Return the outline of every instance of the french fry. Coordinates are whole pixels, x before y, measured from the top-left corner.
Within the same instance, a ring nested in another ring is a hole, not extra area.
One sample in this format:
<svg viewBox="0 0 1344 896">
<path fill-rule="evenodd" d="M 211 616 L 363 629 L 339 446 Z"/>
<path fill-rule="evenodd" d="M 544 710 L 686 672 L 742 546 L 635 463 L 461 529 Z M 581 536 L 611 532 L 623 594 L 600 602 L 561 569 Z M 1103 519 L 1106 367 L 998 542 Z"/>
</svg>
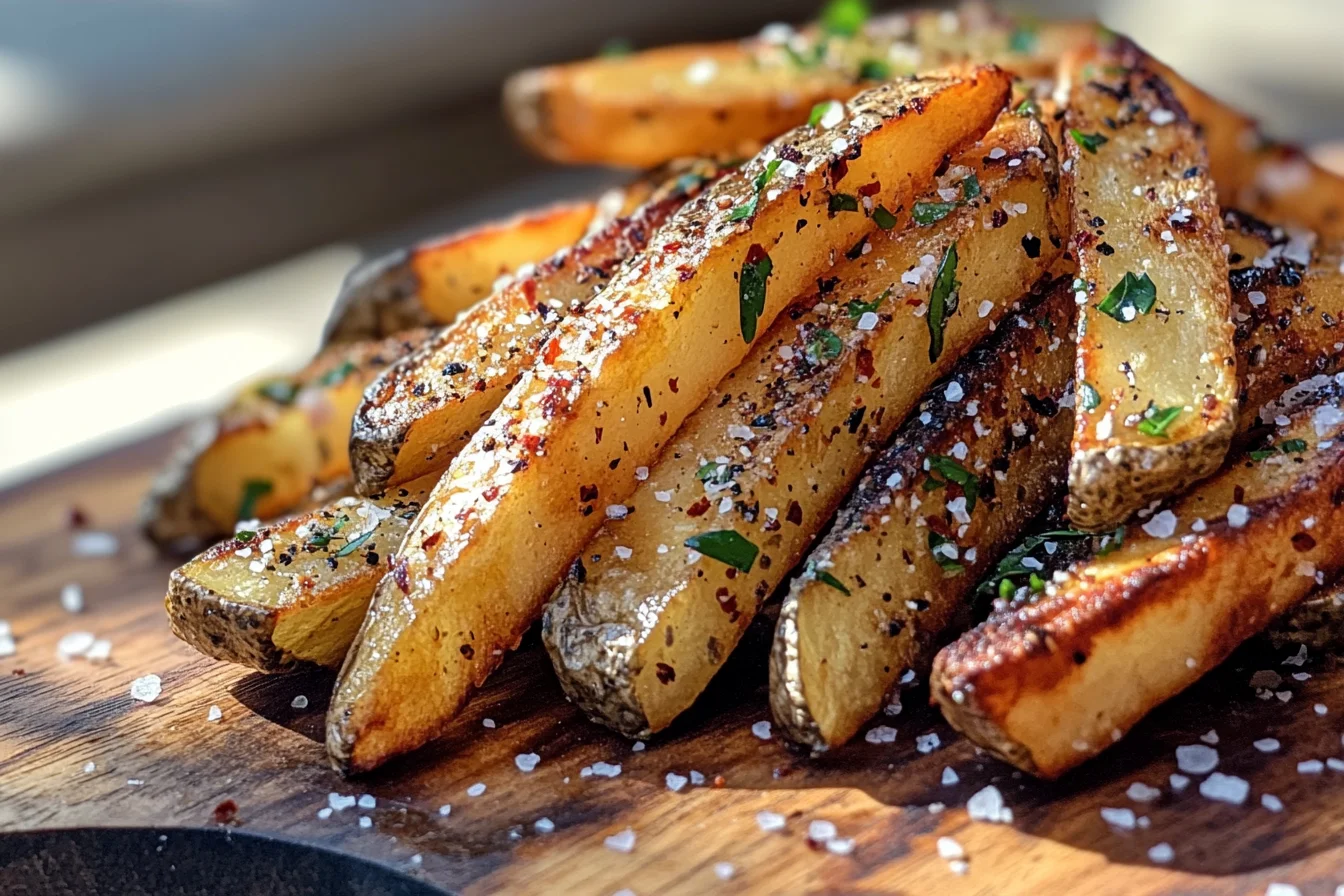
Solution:
<svg viewBox="0 0 1344 896">
<path fill-rule="evenodd" d="M 952 162 L 936 190 L 870 239 L 871 249 L 836 263 L 818 289 L 797 300 L 682 428 L 627 501 L 628 515 L 607 521 L 571 568 L 543 616 L 543 639 L 567 695 L 593 718 L 633 738 L 663 730 L 694 701 L 734 648 L 763 601 L 796 563 L 855 480 L 873 446 L 884 444 L 926 389 L 1041 280 L 1060 253 L 1067 211 L 1059 201 L 1055 148 L 1036 119 L 1006 113 L 980 143 Z"/>
<path fill-rule="evenodd" d="M 349 451 L 356 491 L 367 494 L 445 469 L 535 359 L 538 350 L 562 317 L 578 309 L 604 288 L 621 264 L 645 248 L 652 234 L 678 209 L 726 170 L 713 160 L 688 160 L 668 170 L 666 179 L 646 195 L 644 203 L 629 215 L 616 218 L 596 232 L 538 264 L 525 269 L 417 350 L 384 371 L 366 390 L 353 418 Z"/>
<path fill-rule="evenodd" d="M 1079 268 L 1078 402 L 1069 478 L 1069 515 L 1075 526 L 1094 532 L 1114 527 L 1148 502 L 1174 494 L 1217 469 L 1227 451 L 1237 415 L 1235 363 L 1223 232 L 1204 146 L 1179 103 L 1152 67 L 1146 54 L 1119 38 L 1109 48 L 1081 58 L 1075 67 L 1066 117 L 1065 181 L 1072 191 L 1075 251 Z"/>
<path fill-rule="evenodd" d="M 1127 527 L 1110 552 L 1055 576 L 1038 599 L 1007 607 L 939 653 L 931 680 L 931 694 L 955 728 L 1017 767 L 1041 777 L 1054 778 L 1118 741 L 1147 712 L 1192 684 L 1243 642 L 1340 571 L 1344 556 L 1344 380 L 1326 380 L 1266 441 L 1231 461 L 1225 469 L 1143 523 Z"/>
<path fill-rule="evenodd" d="M 986 132 L 1009 95 L 1009 77 L 997 68 L 985 67 L 961 74 L 928 75 L 875 88 L 827 118 L 779 138 L 740 170 L 720 180 L 674 215 L 648 248 L 580 315 L 563 320 L 530 370 L 452 464 L 406 538 L 392 572 L 382 581 L 339 678 L 328 715 L 327 750 L 338 770 L 365 771 L 434 737 L 537 617 L 562 572 L 600 524 L 603 508 L 619 505 L 635 488 L 635 470 L 652 462 L 683 420 L 746 355 L 760 330 L 874 226 L 856 196 L 869 196 L 874 209 L 908 205 L 947 155 L 964 149 Z"/>
<path fill-rule="evenodd" d="M 329 347 L 298 374 L 267 378 L 244 387 L 224 410 L 191 425 L 146 498 L 140 515 L 143 532 L 161 547 L 218 538 L 233 531 L 235 522 L 252 518 L 269 519 L 301 508 L 316 487 L 338 482 L 349 476 L 348 442 L 351 416 L 365 386 L 386 366 L 425 342 L 427 331 L 412 331 L 384 339 Z"/>
</svg>

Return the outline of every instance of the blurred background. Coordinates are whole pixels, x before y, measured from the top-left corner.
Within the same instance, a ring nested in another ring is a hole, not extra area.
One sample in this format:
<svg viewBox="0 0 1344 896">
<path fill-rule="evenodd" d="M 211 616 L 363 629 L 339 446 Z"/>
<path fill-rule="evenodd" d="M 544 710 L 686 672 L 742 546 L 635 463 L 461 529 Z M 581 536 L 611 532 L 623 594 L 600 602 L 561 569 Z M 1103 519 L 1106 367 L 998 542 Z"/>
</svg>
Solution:
<svg viewBox="0 0 1344 896">
<path fill-rule="evenodd" d="M 675 41 L 743 36 L 771 21 L 801 22 L 814 16 L 819 0 L 682 0 L 674 4 L 636 4 L 613 0 L 2 0 L 0 21 L 0 487 L 159 430 L 222 400 L 232 386 L 263 371 L 297 366 L 310 355 L 343 274 L 360 258 L 421 237 L 561 197 L 588 194 L 621 178 L 618 172 L 553 168 L 528 157 L 509 135 L 498 110 L 499 85 L 505 75 L 523 66 L 590 55 L 610 37 L 628 38 L 637 48 Z M 1335 0 L 1041 0 L 1004 4 L 1007 11 L 1099 18 L 1136 39 L 1203 88 L 1261 118 L 1268 133 L 1319 148 L 1344 137 L 1344 7 Z"/>
</svg>

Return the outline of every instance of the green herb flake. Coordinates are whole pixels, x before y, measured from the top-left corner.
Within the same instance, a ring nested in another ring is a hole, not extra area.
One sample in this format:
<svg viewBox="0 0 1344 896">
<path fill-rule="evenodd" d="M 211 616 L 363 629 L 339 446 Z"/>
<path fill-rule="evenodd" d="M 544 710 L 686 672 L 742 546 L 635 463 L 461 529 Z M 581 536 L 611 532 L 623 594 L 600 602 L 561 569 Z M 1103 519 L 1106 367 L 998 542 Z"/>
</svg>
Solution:
<svg viewBox="0 0 1344 896">
<path fill-rule="evenodd" d="M 914 204 L 912 211 L 912 217 L 919 226 L 928 226 L 945 218 L 957 207 L 958 203 L 954 202 L 929 202 L 919 201 Z"/>
<path fill-rule="evenodd" d="M 782 163 L 782 159 L 773 159 L 766 166 L 753 180 L 754 194 L 748 201 L 734 208 L 728 219 L 733 222 L 749 218 L 755 214 L 760 196 L 766 186 L 771 180 Z"/>
<path fill-rule="evenodd" d="M 956 310 L 958 302 L 958 289 L 960 284 L 956 281 L 955 276 L 958 260 L 957 245 L 954 241 L 947 249 L 937 271 L 931 293 L 926 319 L 930 335 L 929 356 L 930 362 L 936 362 L 943 350 L 945 329 L 947 320 Z"/>
<path fill-rule="evenodd" d="M 611 58 L 627 56 L 633 52 L 633 44 L 628 38 L 620 37 L 613 37 L 604 42 L 600 47 L 598 55 L 602 57 Z"/>
<path fill-rule="evenodd" d="M 350 555 L 362 545 L 372 535 L 374 530 L 371 529 L 358 536 L 354 539 L 349 541 L 339 550 L 333 555 L 336 557 L 344 557 Z"/>
<path fill-rule="evenodd" d="M 1039 594 L 1044 592 L 1045 588 L 1045 581 L 1035 572 L 1030 572 L 1028 583 L 1032 593 Z"/>
<path fill-rule="evenodd" d="M 929 478 L 924 485 L 925 490 L 931 491 L 943 486 L 949 482 L 958 484 L 966 498 L 966 509 L 968 513 L 974 511 L 977 502 L 979 482 L 978 477 L 953 458 L 945 455 L 935 455 L 929 458 Z M 941 481 L 935 478 L 935 474 L 942 477 Z"/>
<path fill-rule="evenodd" d="M 1100 406 L 1101 402 L 1101 397 L 1097 389 L 1087 382 L 1083 382 L 1079 387 L 1077 397 L 1081 405 L 1084 410 L 1093 410 Z"/>
<path fill-rule="evenodd" d="M 1000 560 L 993 573 L 977 586 L 976 593 L 982 596 L 991 596 L 995 594 L 1005 600 L 1010 599 L 1015 593 L 1018 586 L 1013 579 L 1036 576 L 1036 572 L 1025 565 L 1024 560 L 1048 542 L 1064 539 L 1092 538 L 1089 533 L 1071 529 L 1062 529 L 1039 533 L 1026 538 Z"/>
<path fill-rule="evenodd" d="M 816 580 L 842 593 L 847 596 L 851 595 L 851 591 L 837 578 L 826 570 L 820 569 L 814 565 L 809 563 L 807 570 L 812 573 Z"/>
<path fill-rule="evenodd" d="M 1114 286 L 1097 306 L 1099 311 L 1123 323 L 1133 322 L 1140 314 L 1145 314 L 1151 311 L 1155 304 L 1156 292 L 1155 285 L 1147 273 L 1136 275 L 1132 272 L 1126 272 L 1120 281 Z"/>
<path fill-rule="evenodd" d="M 1252 450 L 1249 454 L 1250 460 L 1257 462 L 1264 460 L 1279 453 L 1277 449 L 1273 448 Z"/>
<path fill-rule="evenodd" d="M 870 312 L 876 313 L 883 303 L 889 296 L 891 292 L 890 287 L 878 297 L 870 302 L 863 302 L 857 299 L 849 301 L 846 306 L 848 313 L 849 319 L 858 319 L 864 314 Z"/>
<path fill-rule="evenodd" d="M 759 319 L 764 312 L 767 283 L 773 267 L 770 257 L 758 244 L 753 244 L 748 253 L 742 267 L 739 282 L 739 305 L 741 333 L 745 343 L 751 343 L 755 337 Z"/>
<path fill-rule="evenodd" d="M 260 479 L 248 479 L 243 484 L 236 514 L 236 518 L 240 520 L 251 519 L 255 517 L 256 506 L 259 499 L 273 490 L 273 484 L 270 480 Z"/>
<path fill-rule="evenodd" d="M 1306 451 L 1308 447 L 1307 441 L 1300 439 L 1287 440 L 1280 444 L 1279 448 L 1284 454 L 1295 453 L 1302 453 Z"/>
<path fill-rule="evenodd" d="M 1071 128 L 1068 132 L 1073 141 L 1090 153 L 1095 154 L 1099 147 L 1110 141 L 1109 138 L 1099 133 L 1086 134 L 1076 128 Z"/>
<path fill-rule="evenodd" d="M 963 201 L 967 201 L 979 197 L 982 193 L 981 186 L 976 173 L 972 173 L 962 180 Z"/>
<path fill-rule="evenodd" d="M 706 556 L 719 561 L 744 573 L 749 573 L 759 552 L 758 547 L 732 529 L 706 532 L 686 539 L 684 545 Z"/>
<path fill-rule="evenodd" d="M 326 387 L 330 387 L 338 385 L 344 381 L 348 376 L 356 371 L 357 367 L 354 362 L 347 360 L 337 367 L 329 371 L 319 379 L 319 385 Z"/>
<path fill-rule="evenodd" d="M 837 334 L 827 328 L 818 328 L 813 334 L 806 347 L 806 355 L 809 362 L 815 366 L 823 360 L 833 360 L 839 357 L 843 350 L 843 343 Z"/>
<path fill-rule="evenodd" d="M 827 100 L 814 105 L 809 116 L 807 124 L 812 127 L 818 127 L 821 121 L 826 115 L 833 105 L 838 105 L 838 102 L 834 100 Z"/>
<path fill-rule="evenodd" d="M 1111 533 L 1103 538 L 1102 544 L 1096 552 L 1098 557 L 1105 556 L 1119 549 L 1124 544 L 1125 526 L 1121 524 Z"/>
<path fill-rule="evenodd" d="M 867 0 L 830 0 L 823 9 L 820 16 L 820 22 L 824 30 L 828 33 L 847 37 L 856 35 L 863 27 L 870 17 L 870 8 Z"/>
<path fill-rule="evenodd" d="M 1138 430 L 1142 433 L 1149 436 L 1163 438 L 1167 437 L 1167 430 L 1171 425 L 1183 412 L 1183 408 L 1179 406 L 1174 406 L 1166 408 L 1158 408 L 1150 406 L 1150 412 L 1138 425 Z"/>
<path fill-rule="evenodd" d="M 287 405 L 292 404 L 299 390 L 297 385 L 287 380 L 278 379 L 268 381 L 260 385 L 257 390 L 263 396 L 281 405 Z"/>
<path fill-rule="evenodd" d="M 877 206 L 872 215 L 872 219 L 882 230 L 890 230 L 896 226 L 897 220 L 895 216 L 883 206 Z"/>
<path fill-rule="evenodd" d="M 1039 116 L 1041 111 L 1039 105 L 1033 100 L 1029 98 L 1023 100 L 1015 110 L 1016 114 L 1023 116 Z"/>
<path fill-rule="evenodd" d="M 997 588 L 1000 600 L 1010 600 L 1015 593 L 1016 588 L 1013 582 L 1007 578 L 1003 578 L 999 580 Z"/>
<path fill-rule="evenodd" d="M 880 59 L 866 59 L 860 65 L 858 75 L 859 79 L 864 80 L 884 81 L 890 79 L 892 72 L 890 64 Z"/>
<path fill-rule="evenodd" d="M 253 540 L 258 536 L 256 531 L 243 529 L 235 532 L 233 538 L 236 542 L 243 543 L 249 542 Z"/>
<path fill-rule="evenodd" d="M 931 553 L 938 565 L 943 569 L 946 576 L 952 576 L 964 572 L 965 568 L 958 560 L 948 556 L 946 552 L 940 549 L 945 545 L 955 545 L 954 541 L 944 537 L 931 530 L 928 534 L 928 545 Z"/>
<path fill-rule="evenodd" d="M 858 202 L 855 196 L 848 194 L 841 193 L 831 194 L 828 203 L 828 209 L 830 213 L 834 214 L 841 211 L 858 211 Z"/>
<path fill-rule="evenodd" d="M 726 483 L 732 479 L 732 472 L 731 465 L 710 461 L 697 468 L 696 477 L 699 481 L 719 485 Z"/>
</svg>

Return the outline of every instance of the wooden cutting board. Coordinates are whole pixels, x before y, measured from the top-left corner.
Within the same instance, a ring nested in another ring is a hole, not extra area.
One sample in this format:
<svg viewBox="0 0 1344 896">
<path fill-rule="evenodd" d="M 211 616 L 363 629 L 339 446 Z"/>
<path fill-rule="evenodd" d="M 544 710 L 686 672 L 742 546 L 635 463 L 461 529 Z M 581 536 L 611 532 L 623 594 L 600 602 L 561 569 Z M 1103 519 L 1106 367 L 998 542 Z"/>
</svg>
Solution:
<svg viewBox="0 0 1344 896">
<path fill-rule="evenodd" d="M 325 845 L 379 861 L 453 891 L 574 894 L 652 893 L 1263 893 L 1271 882 L 1294 882 L 1306 896 L 1333 894 L 1344 881 L 1344 771 L 1298 772 L 1298 761 L 1344 756 L 1344 671 L 1320 657 L 1295 667 L 1264 645 L 1251 645 L 1198 687 L 1161 709 L 1110 753 L 1054 784 L 1035 782 L 990 758 L 950 731 L 915 688 L 898 716 L 879 721 L 899 730 L 894 743 L 857 743 L 818 759 L 803 758 L 753 733 L 752 724 L 769 718 L 764 689 L 768 626 L 747 641 L 704 699 L 674 730 L 639 749 L 587 721 L 564 700 L 534 636 L 489 683 L 447 738 L 362 780 L 345 781 L 327 768 L 320 739 L 331 675 L 314 673 L 269 677 L 200 658 L 169 634 L 161 603 L 171 562 L 157 557 L 133 529 L 134 510 L 169 442 L 161 437 L 0 495 L 0 617 L 12 625 L 18 653 L 0 660 L 0 830 L 97 825 L 211 826 L 217 805 L 232 799 L 241 828 Z M 1177 745 L 1198 743 L 1216 731 L 1219 771 L 1250 782 L 1244 806 L 1201 797 L 1198 776 L 1180 793 L 1170 785 Z M 71 508 L 121 540 L 115 557 L 83 558 L 71 552 Z M 113 642 L 110 663 L 57 659 L 60 636 L 80 629 Z M 1013 811 L 1012 824 L 972 822 L 964 809 L 969 797 L 992 783 Z M 813 820 L 831 821 L 853 853 L 837 855 L 807 838 Z M 131 681 L 150 672 L 162 676 L 163 694 L 150 705 L 130 698 Z M 373 796 L 377 805 L 318 816 L 332 794 Z M 944 836 L 956 839 L 969 859 L 965 875 L 955 874 L 935 845 Z M 1280 697 L 1259 698 L 1247 682 L 1262 668 L 1281 674 Z M 77 616 L 62 609 L 57 595 L 70 582 L 82 585 L 87 607 Z M 1137 817 L 1132 831 L 1107 824 L 1101 808 L 1131 808 Z M 706 783 L 671 792 L 665 776 L 695 770 Z M 1155 802 L 1135 802 L 1125 794 L 1134 781 L 1162 790 Z M 1175 856 L 1166 866 L 1149 860 L 1151 846 L 1169 843 Z M 635 835 L 629 853 L 604 843 L 627 828 Z M 542 757 L 534 772 L 522 773 L 513 757 L 534 752 Z M 785 816 L 783 831 L 762 830 L 762 811 Z M 621 767 L 615 778 L 583 773 L 598 761 Z M 1270 736 L 1282 743 L 1277 753 L 1260 752 L 1252 742 Z M 1260 804 L 1262 795 L 1276 795 L 1285 808 L 1276 814 Z M 938 745 L 921 753 L 915 738 L 933 734 Z M 536 830 L 542 817 L 555 825 L 549 834 Z"/>
</svg>

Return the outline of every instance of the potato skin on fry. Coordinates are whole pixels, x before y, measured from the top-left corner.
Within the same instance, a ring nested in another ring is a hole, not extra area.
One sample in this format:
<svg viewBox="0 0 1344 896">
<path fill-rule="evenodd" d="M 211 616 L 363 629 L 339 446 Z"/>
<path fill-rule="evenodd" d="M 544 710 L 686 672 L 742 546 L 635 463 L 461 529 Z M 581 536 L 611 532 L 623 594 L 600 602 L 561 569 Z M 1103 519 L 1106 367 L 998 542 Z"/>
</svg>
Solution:
<svg viewBox="0 0 1344 896">
<path fill-rule="evenodd" d="M 172 633 L 200 652 L 215 659 L 245 665 L 264 672 L 282 672 L 307 664 L 335 667 L 343 660 L 376 584 L 437 478 L 430 477 L 370 498 L 342 498 L 323 507 L 256 530 L 245 540 L 228 538 L 172 572 L 165 604 Z"/>
<path fill-rule="evenodd" d="M 630 737 L 645 737 L 666 727 L 693 702 L 734 649 L 764 600 L 793 567 L 858 476 L 869 453 L 889 438 L 929 384 L 946 371 L 1047 273 L 1062 249 L 1065 209 L 1059 199 L 1055 148 L 1037 120 L 1005 113 L 981 142 L 952 161 L 937 183 L 945 195 L 978 194 L 948 206 L 937 191 L 921 196 L 921 214 L 946 214 L 936 222 L 899 215 L 900 224 L 869 236 L 868 249 L 840 261 L 824 275 L 817 290 L 799 298 L 679 431 L 627 501 L 628 515 L 606 522 L 570 569 L 543 616 L 542 638 L 566 694 L 592 718 Z M 929 304 L 940 260 L 956 245 L 957 309 L 948 316 L 938 360 L 930 361 Z M 745 572 L 709 555 L 690 562 L 685 542 L 706 532 L 732 531 L 761 552 Z"/>
<path fill-rule="evenodd" d="M 644 179 L 661 178 L 630 215 L 617 217 L 593 233 L 538 264 L 525 269 L 415 351 L 387 369 L 367 387 L 355 414 L 350 434 L 349 453 L 356 491 L 366 495 L 446 468 L 536 358 L 537 351 L 565 315 L 578 310 L 605 286 L 619 266 L 645 248 L 651 236 L 674 212 L 726 170 L 716 160 L 700 159 L 677 162 Z"/>
<path fill-rule="evenodd" d="M 493 291 L 496 280 L 529 262 L 536 262 L 579 240 L 599 212 L 596 203 L 586 201 L 560 204 L 522 213 L 503 221 L 491 222 L 394 251 L 359 264 L 346 276 L 324 330 L 323 345 L 381 338 L 411 328 L 450 324 L 461 314 Z"/>
<path fill-rule="evenodd" d="M 1314 590 L 1344 568 L 1344 382 L 1331 381 L 1271 436 L 1263 455 L 1240 455 L 1216 476 L 1199 485 L 1145 525 L 1128 527 L 1122 547 L 1055 578 L 1039 599 L 1009 606 L 940 652 L 934 666 L 930 691 L 950 723 L 977 743 L 1025 771 L 1046 778 L 1056 777 L 1111 745 L 1156 705 L 1180 692 L 1228 656 L 1235 647 Z"/>
<path fill-rule="evenodd" d="M 986 132 L 1009 94 L 1009 77 L 995 67 L 958 74 L 937 74 L 886 84 L 855 99 L 836 127 L 801 128 L 780 138 L 744 167 L 722 179 L 680 210 L 641 255 L 580 315 L 564 319 L 532 368 L 449 468 L 398 553 L 398 563 L 380 585 L 336 686 L 327 721 L 327 747 L 334 765 L 345 773 L 369 769 L 436 736 L 537 617 L 561 574 L 599 525 L 605 508 L 622 502 L 636 486 L 635 470 L 654 461 L 668 437 L 749 350 L 756 326 L 762 330 L 839 255 L 851 249 L 871 227 L 865 214 L 833 208 L 829 197 L 880 182 L 878 201 L 908 204 L 948 153 L 960 152 Z M 743 220 L 732 220 L 733 211 L 758 195 L 754 182 L 777 160 L 776 179 Z M 791 156 L 793 169 L 777 174 Z"/>
<path fill-rule="evenodd" d="M 411 331 L 384 339 L 329 347 L 297 375 L 266 378 L 243 388 L 225 409 L 190 426 L 146 497 L 140 513 L 142 531 L 160 547 L 173 548 L 182 543 L 197 543 L 230 534 L 242 508 L 255 518 L 268 519 L 303 507 L 315 488 L 335 483 L 349 476 L 348 442 L 351 416 L 365 386 L 389 364 L 423 344 L 428 331 Z M 258 484 L 251 500 L 244 498 L 250 483 Z"/>
<path fill-rule="evenodd" d="M 1070 104 L 1065 116 L 1066 181 L 1073 198 L 1074 247 L 1079 267 L 1079 301 L 1084 303 L 1079 328 L 1077 379 L 1082 400 L 1078 409 L 1070 470 L 1069 517 L 1075 526 L 1092 532 L 1112 528 L 1149 502 L 1173 494 L 1217 469 L 1228 449 L 1237 414 L 1235 372 L 1223 232 L 1205 148 L 1179 102 L 1136 46 L 1119 38 L 1111 48 L 1082 57 L 1073 70 Z M 1167 420 L 1160 431 L 1144 432 L 1161 418 Z"/>
<path fill-rule="evenodd" d="M 775 720 L 789 740 L 818 752 L 844 743 L 876 712 L 904 669 L 924 667 L 946 630 L 970 622 L 970 595 L 981 577 L 1017 538 L 1022 528 L 1060 494 L 1072 424 L 1073 329 L 1076 307 L 1066 279 L 1043 298 L 1004 320 L 997 333 L 959 363 L 948 382 L 932 389 L 889 447 L 874 460 L 840 511 L 832 529 L 810 554 L 804 571 L 793 580 L 780 610 L 770 662 L 770 703 Z M 948 477 L 959 472 L 974 478 L 969 488 Z"/>
</svg>

